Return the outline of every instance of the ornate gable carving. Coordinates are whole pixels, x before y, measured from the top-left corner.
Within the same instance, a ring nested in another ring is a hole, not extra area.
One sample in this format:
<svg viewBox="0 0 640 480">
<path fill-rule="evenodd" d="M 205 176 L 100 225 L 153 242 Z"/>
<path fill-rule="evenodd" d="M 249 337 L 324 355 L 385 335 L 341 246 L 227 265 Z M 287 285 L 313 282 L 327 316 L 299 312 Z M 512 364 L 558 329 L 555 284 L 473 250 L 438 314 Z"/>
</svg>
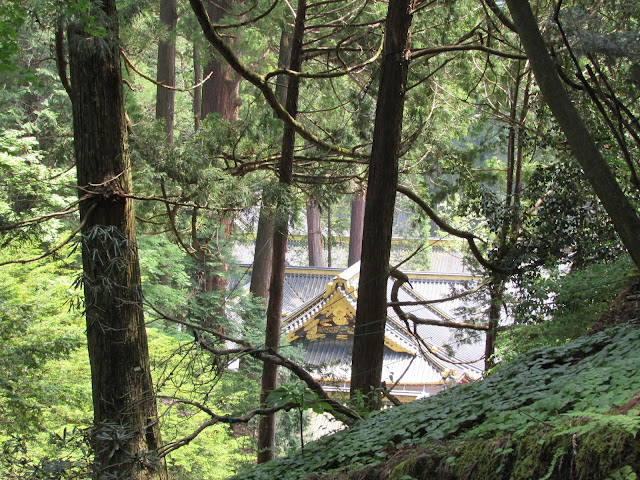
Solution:
<svg viewBox="0 0 640 480">
<path fill-rule="evenodd" d="M 320 309 L 308 318 L 302 325 L 288 335 L 290 343 L 301 338 L 309 340 L 328 339 L 345 340 L 354 333 L 355 310 L 347 296 L 353 294 L 353 287 L 342 280 L 338 279 L 327 284 L 327 290 L 314 307 Z"/>
</svg>

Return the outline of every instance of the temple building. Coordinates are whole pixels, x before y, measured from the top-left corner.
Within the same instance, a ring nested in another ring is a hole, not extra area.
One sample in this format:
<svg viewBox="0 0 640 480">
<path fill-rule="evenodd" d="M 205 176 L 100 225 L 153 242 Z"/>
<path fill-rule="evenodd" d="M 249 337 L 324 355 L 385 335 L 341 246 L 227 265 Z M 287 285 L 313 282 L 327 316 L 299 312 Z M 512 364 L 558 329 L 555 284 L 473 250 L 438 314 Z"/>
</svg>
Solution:
<svg viewBox="0 0 640 480">
<path fill-rule="evenodd" d="M 316 268 L 288 268 L 285 279 L 283 322 L 284 339 L 293 345 L 300 345 L 304 352 L 304 362 L 313 373 L 315 379 L 321 382 L 328 392 L 349 392 L 351 357 L 360 268 L 358 263 L 339 272 Z M 404 402 L 431 395 L 445 388 L 480 378 L 483 372 L 484 335 L 478 335 L 470 341 L 458 342 L 456 330 L 440 326 L 418 325 L 415 331 L 422 341 L 418 342 L 412 333 L 413 325 L 406 325 L 389 306 L 386 320 L 383 380 L 393 396 Z M 451 295 L 453 288 L 474 280 L 468 273 L 459 273 L 409 272 L 410 286 L 405 284 L 399 289 L 398 300 L 412 302 L 445 298 Z M 455 321 L 456 311 L 461 304 L 460 299 L 431 305 L 411 305 L 410 312 L 417 317 L 448 322 Z M 388 296 L 391 291 L 393 279 L 389 279 Z"/>
<path fill-rule="evenodd" d="M 328 391 L 336 393 L 349 391 L 353 335 L 359 283 L 359 262 L 349 268 L 303 267 L 287 266 L 283 296 L 283 343 L 298 346 L 306 366 Z M 450 328 L 421 324 L 414 328 L 421 341 L 416 340 L 413 325 L 406 325 L 389 306 L 387 313 L 383 367 L 383 381 L 394 396 L 403 402 L 432 395 L 445 388 L 481 378 L 483 372 L 485 335 L 477 332 L 471 334 Z M 444 247 L 441 243 L 435 241 L 430 250 L 430 272 L 406 272 L 411 282 L 403 284 L 398 293 L 398 300 L 414 302 L 428 300 L 439 300 L 435 303 L 403 307 L 405 311 L 419 318 L 449 322 L 461 321 L 461 308 L 468 307 L 471 300 L 463 298 L 441 301 L 476 284 L 479 280 L 466 268 L 458 252 Z M 288 262 L 301 264 L 305 259 L 295 256 L 296 249 L 294 244 L 288 251 Z M 236 256 L 250 261 L 253 249 L 244 247 Z M 242 283 L 248 291 L 251 269 L 247 265 Z M 394 279 L 389 279 L 387 294 L 389 297 Z"/>
</svg>

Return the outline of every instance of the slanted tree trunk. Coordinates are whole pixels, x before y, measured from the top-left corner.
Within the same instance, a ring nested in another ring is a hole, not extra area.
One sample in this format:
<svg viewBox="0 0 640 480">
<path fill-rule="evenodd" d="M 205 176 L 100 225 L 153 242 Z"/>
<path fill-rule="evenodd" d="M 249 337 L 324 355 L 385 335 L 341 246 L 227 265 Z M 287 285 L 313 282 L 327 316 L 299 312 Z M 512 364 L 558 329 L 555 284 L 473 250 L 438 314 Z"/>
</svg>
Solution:
<svg viewBox="0 0 640 480">
<path fill-rule="evenodd" d="M 363 192 L 357 192 L 354 196 L 351 202 L 350 234 L 349 241 L 349 246 L 348 267 L 360 261 L 362 250 L 362 239 L 364 222 L 365 200 L 365 196 Z"/>
<path fill-rule="evenodd" d="M 309 266 L 319 267 L 323 267 L 323 248 L 321 224 L 321 214 L 319 205 L 317 201 L 314 197 L 308 196 L 306 206 L 307 212 L 307 224 L 308 250 Z"/>
<path fill-rule="evenodd" d="M 169 37 L 165 40 L 160 40 L 158 46 L 157 75 L 157 81 L 164 85 L 175 87 L 175 68 L 176 46 L 174 32 L 177 25 L 177 19 L 176 0 L 161 0 L 160 5 L 160 20 L 167 29 Z M 164 119 L 168 142 L 173 143 L 174 120 L 175 90 L 165 88 L 159 85 L 157 88 L 156 105 L 156 119 Z"/>
<path fill-rule="evenodd" d="M 267 324 L 265 336 L 265 348 L 278 351 L 280 343 L 286 248 L 288 233 L 289 212 L 287 202 L 279 202 L 275 216 L 273 243 L 273 259 L 267 311 Z M 279 168 L 279 187 L 289 191 L 292 185 L 295 142 L 295 132 L 289 124 L 285 124 L 283 135 L 282 150 Z M 258 463 L 263 463 L 275 458 L 275 415 L 272 414 L 261 418 L 258 437 Z M 301 71 L 304 29 L 306 13 L 306 0 L 299 0 L 291 46 L 290 71 Z M 277 387 L 278 366 L 269 361 L 265 361 L 263 366 L 261 402 L 264 402 L 269 392 Z M 298 110 L 299 77 L 291 77 L 288 84 L 285 107 L 288 113 L 295 118 Z"/>
<path fill-rule="evenodd" d="M 109 22 L 105 24 L 107 36 L 99 39 L 86 32 L 84 23 L 73 24 L 69 30 L 69 50 L 75 155 L 80 199 L 80 219 L 82 223 L 82 256 L 88 347 L 91 369 L 94 419 L 94 428 L 91 438 L 94 455 L 94 478 L 164 479 L 168 476 L 164 462 L 152 463 L 150 456 L 161 444 L 160 432 L 149 361 L 147 340 L 142 305 L 140 270 L 135 236 L 133 202 L 127 195 L 131 193 L 131 169 L 128 155 L 116 7 L 115 0 L 91 1 L 94 11 L 102 10 Z"/>
<path fill-rule="evenodd" d="M 523 46 L 529 58 L 538 85 L 558 124 L 564 133 L 575 157 L 599 199 L 612 220 L 613 225 L 636 265 L 640 267 L 640 219 L 635 208 L 631 204 L 618 184 L 611 170 L 599 151 L 592 136 L 583 120 L 571 101 L 557 72 L 556 67 L 548 51 L 528 1 L 522 0 L 506 0 L 507 4 Z"/>
<path fill-rule="evenodd" d="M 408 64 L 407 55 L 409 51 L 413 2 L 409 0 L 397 0 L 389 2 L 386 21 L 380 84 L 377 103 L 373 141 L 366 195 L 360 277 L 354 337 L 350 393 L 353 397 L 358 392 L 367 396 L 367 406 L 373 410 L 379 403 L 377 390 L 381 381 L 385 330 L 387 310 L 387 285 L 396 190 L 398 178 L 398 161 Z"/>
</svg>

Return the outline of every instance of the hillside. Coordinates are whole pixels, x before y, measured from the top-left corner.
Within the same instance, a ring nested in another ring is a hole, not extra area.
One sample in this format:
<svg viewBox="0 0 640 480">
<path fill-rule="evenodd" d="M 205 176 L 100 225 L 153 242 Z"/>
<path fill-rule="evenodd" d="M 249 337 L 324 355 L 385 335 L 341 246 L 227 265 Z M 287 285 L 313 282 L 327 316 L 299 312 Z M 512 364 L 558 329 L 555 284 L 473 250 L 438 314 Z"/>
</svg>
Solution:
<svg viewBox="0 0 640 480">
<path fill-rule="evenodd" d="M 636 438 L 640 423 L 640 321 L 635 320 L 561 346 L 533 350 L 502 366 L 481 382 L 452 388 L 433 397 L 373 414 L 357 426 L 306 445 L 304 451 L 276 460 L 234 477 L 238 479 L 268 480 L 303 479 L 390 479 L 394 480 L 459 479 L 635 479 L 640 469 L 640 438 Z"/>
</svg>

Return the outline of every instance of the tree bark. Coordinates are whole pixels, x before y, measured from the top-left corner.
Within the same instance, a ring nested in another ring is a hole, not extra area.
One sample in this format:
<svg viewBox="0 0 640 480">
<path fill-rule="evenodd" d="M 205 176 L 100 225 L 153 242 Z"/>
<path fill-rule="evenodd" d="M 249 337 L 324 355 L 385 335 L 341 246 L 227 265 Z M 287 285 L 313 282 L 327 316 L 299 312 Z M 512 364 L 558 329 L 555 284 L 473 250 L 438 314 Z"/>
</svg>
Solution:
<svg viewBox="0 0 640 480">
<path fill-rule="evenodd" d="M 239 88 L 239 78 L 227 63 L 216 58 L 212 48 L 212 58 L 204 70 L 204 77 L 212 76 L 203 84 L 200 111 L 200 118 L 205 119 L 210 113 L 218 113 L 222 119 L 230 123 L 237 119 L 240 103 L 238 94 Z M 216 292 L 220 298 L 220 304 L 214 307 L 210 319 L 214 317 L 223 318 L 226 314 L 224 310 L 224 299 L 227 285 L 226 274 L 228 267 L 223 258 L 218 258 L 219 266 L 206 265 L 206 259 L 203 259 L 203 269 L 205 292 Z M 232 8 L 232 0 L 224 0 L 207 3 L 207 12 L 212 22 L 219 22 Z M 221 243 L 226 243 L 230 236 L 232 226 L 230 220 L 218 218 L 221 234 L 217 241 Z"/>
<path fill-rule="evenodd" d="M 268 293 L 272 266 L 274 219 L 273 206 L 263 192 L 262 203 L 259 216 L 250 290 L 254 297 L 262 297 L 268 303 Z M 286 24 L 281 32 L 280 47 L 278 61 L 278 68 L 289 68 L 291 53 L 291 35 Z M 276 80 L 276 95 L 281 104 L 285 105 L 287 92 L 288 80 L 287 75 L 277 75 Z"/>
<path fill-rule="evenodd" d="M 306 208 L 307 210 L 307 224 L 308 250 L 309 266 L 318 267 L 323 267 L 323 248 L 321 224 L 321 215 L 319 205 L 316 199 L 308 195 Z"/>
<path fill-rule="evenodd" d="M 193 47 L 193 56 L 194 78 L 194 84 L 197 85 L 194 89 L 193 104 L 194 126 L 194 131 L 197 132 L 200 128 L 202 105 L 202 86 L 199 85 L 202 80 L 202 68 L 200 62 L 200 50 L 197 42 L 194 42 Z"/>
<path fill-rule="evenodd" d="M 153 462 L 150 457 L 161 444 L 156 404 L 151 376 L 142 303 L 140 272 L 135 233 L 133 203 L 127 195 L 131 193 L 131 171 L 128 153 L 116 9 L 115 0 L 92 1 L 93 8 L 103 11 L 108 20 L 106 37 L 98 38 L 86 32 L 83 23 L 73 24 L 69 30 L 69 50 L 74 137 L 82 228 L 82 256 L 88 347 L 91 369 L 94 418 L 94 428 L 91 438 L 94 454 L 94 477 L 101 478 L 166 479 L 167 473 L 164 461 Z"/>
<path fill-rule="evenodd" d="M 205 78 L 211 73 L 211 78 L 204 83 L 202 91 L 202 116 L 203 120 L 210 113 L 219 113 L 224 120 L 231 122 L 237 118 L 240 105 L 239 93 L 239 77 L 226 61 L 222 61 L 217 58 L 212 47 L 210 62 L 205 66 L 204 73 Z M 232 0 L 221 0 L 207 3 L 207 12 L 211 21 L 215 23 L 220 21 L 227 12 L 231 10 Z"/>
<path fill-rule="evenodd" d="M 364 192 L 359 192 L 354 195 L 351 204 L 350 232 L 349 243 L 349 247 L 348 266 L 350 266 L 361 260 L 363 228 L 364 224 L 365 196 Z"/>
<path fill-rule="evenodd" d="M 265 348 L 278 351 L 280 342 L 286 247 L 288 233 L 289 207 L 286 202 L 278 201 L 274 226 L 272 267 L 267 312 L 267 324 L 265 336 Z M 279 187 L 289 191 L 293 181 L 293 173 L 295 142 L 295 132 L 291 125 L 285 124 L 283 135 L 282 151 L 279 169 Z M 275 415 L 271 414 L 262 418 L 259 425 L 257 463 L 263 463 L 275 458 Z M 304 29 L 306 13 L 306 0 L 299 0 L 291 46 L 290 71 L 301 71 Z M 278 368 L 276 363 L 265 361 L 263 365 L 261 402 L 264 402 L 269 392 L 277 387 Z M 289 79 L 285 108 L 294 119 L 298 112 L 299 78 L 294 76 Z"/>
<path fill-rule="evenodd" d="M 485 371 L 487 371 L 495 365 L 495 348 L 500 318 L 500 313 L 503 301 L 504 293 L 504 283 L 503 279 L 496 275 L 492 280 L 490 288 L 490 301 L 488 311 L 488 328 L 485 341 Z"/>
<path fill-rule="evenodd" d="M 374 409 L 379 403 L 379 390 L 381 380 L 387 307 L 387 286 L 396 189 L 398 181 L 398 161 L 402 130 L 402 122 L 407 75 L 412 15 L 412 0 L 392 0 L 389 4 L 386 22 L 380 85 L 377 103 L 372 150 L 366 196 L 360 277 L 354 337 L 350 393 L 353 397 L 358 392 L 366 396 L 368 408 Z"/>
<path fill-rule="evenodd" d="M 569 145 L 592 187 L 612 220 L 613 225 L 636 265 L 640 267 L 640 219 L 635 208 L 631 204 L 620 187 L 607 163 L 600 153 L 592 136 L 580 115 L 573 105 L 557 72 L 556 67 L 548 51 L 528 1 L 520 0 L 506 0 L 507 4 L 523 46 L 529 58 L 538 85 L 558 124 L 566 136 Z"/>
<path fill-rule="evenodd" d="M 160 40 L 158 46 L 157 75 L 157 81 L 164 85 L 175 87 L 175 68 L 176 46 L 174 32 L 177 26 L 177 17 L 176 0 L 161 0 L 160 5 L 160 19 L 163 24 L 168 30 L 169 36 L 166 40 Z M 175 91 L 158 85 L 157 87 L 156 106 L 156 119 L 164 119 L 168 142 L 173 143 L 174 122 Z"/>
<path fill-rule="evenodd" d="M 263 298 L 266 305 L 269 297 L 269 285 L 272 267 L 273 247 L 272 243 L 274 231 L 274 214 L 271 207 L 263 203 L 260 209 L 254 256 L 250 290 L 254 297 L 259 297 Z"/>
</svg>

